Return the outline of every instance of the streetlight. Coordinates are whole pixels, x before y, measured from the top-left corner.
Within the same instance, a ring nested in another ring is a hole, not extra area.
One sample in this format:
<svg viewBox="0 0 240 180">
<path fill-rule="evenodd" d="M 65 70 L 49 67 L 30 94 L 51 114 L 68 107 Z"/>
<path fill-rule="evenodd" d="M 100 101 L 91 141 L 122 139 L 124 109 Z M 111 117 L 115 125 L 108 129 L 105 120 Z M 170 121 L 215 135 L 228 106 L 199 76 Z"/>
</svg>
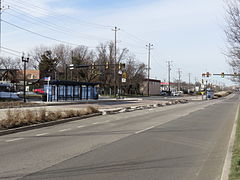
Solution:
<svg viewBox="0 0 240 180">
<path fill-rule="evenodd" d="M 26 63 L 30 62 L 29 61 L 29 54 L 27 58 L 24 57 L 24 52 L 22 56 L 22 61 L 24 64 L 24 89 L 23 94 L 24 102 L 26 102 Z"/>
</svg>

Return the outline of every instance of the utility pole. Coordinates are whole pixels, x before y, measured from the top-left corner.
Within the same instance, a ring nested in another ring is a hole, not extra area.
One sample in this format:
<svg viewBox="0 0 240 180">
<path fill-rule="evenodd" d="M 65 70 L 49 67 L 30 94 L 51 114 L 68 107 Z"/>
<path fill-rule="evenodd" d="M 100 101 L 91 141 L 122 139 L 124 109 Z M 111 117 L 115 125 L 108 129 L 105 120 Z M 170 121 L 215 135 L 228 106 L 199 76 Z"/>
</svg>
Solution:
<svg viewBox="0 0 240 180">
<path fill-rule="evenodd" d="M 168 79 L 169 87 L 168 85 L 169 96 L 171 92 L 171 75 L 170 77 L 171 69 L 171 61 L 167 61 L 168 67 Z"/>
<path fill-rule="evenodd" d="M 29 61 L 29 55 L 26 59 L 24 56 L 24 52 L 22 56 L 22 61 L 24 64 L 24 89 L 23 93 L 24 103 L 26 103 L 26 63 L 30 62 Z"/>
<path fill-rule="evenodd" d="M 178 91 L 180 91 L 180 87 L 181 79 L 181 72 L 182 72 L 180 68 L 178 70 L 178 78 L 179 76 L 178 83 Z"/>
<path fill-rule="evenodd" d="M 115 43 L 114 48 L 115 48 L 114 53 L 114 94 L 116 98 L 116 69 L 117 55 L 117 32 L 121 29 L 117 27 L 116 26 L 113 30 L 115 33 L 115 40 L 114 45 Z"/>
<path fill-rule="evenodd" d="M 151 55 L 151 51 L 153 48 L 152 49 L 153 45 L 154 44 L 148 43 L 150 44 L 146 45 L 148 48 L 148 77 L 147 92 L 148 96 L 150 96 L 150 72 L 151 66 L 150 68 L 151 64 L 150 66 Z"/>
<path fill-rule="evenodd" d="M 190 89 L 191 79 L 191 73 L 188 73 L 189 78 L 189 82 L 188 87 L 190 93 Z"/>
</svg>

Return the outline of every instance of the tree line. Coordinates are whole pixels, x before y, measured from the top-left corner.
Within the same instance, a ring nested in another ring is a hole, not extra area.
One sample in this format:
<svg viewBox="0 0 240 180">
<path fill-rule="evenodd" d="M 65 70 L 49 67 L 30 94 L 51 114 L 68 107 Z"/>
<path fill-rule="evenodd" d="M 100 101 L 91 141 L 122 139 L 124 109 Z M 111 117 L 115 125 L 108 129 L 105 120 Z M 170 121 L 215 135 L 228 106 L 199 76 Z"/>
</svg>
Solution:
<svg viewBox="0 0 240 180">
<path fill-rule="evenodd" d="M 60 44 L 53 46 L 49 47 L 45 46 L 40 46 L 35 48 L 29 52 L 30 58 L 28 65 L 28 69 L 34 69 L 39 70 L 40 74 L 40 79 L 44 77 L 51 77 L 51 80 L 69 80 L 81 82 L 96 82 L 100 83 L 101 94 L 113 94 L 114 88 L 114 74 L 115 50 L 113 42 L 109 42 L 100 44 L 94 49 L 90 49 L 86 46 L 79 46 L 75 48 L 66 45 Z M 135 56 L 127 49 L 122 50 L 118 49 L 116 53 L 117 53 L 116 66 L 116 85 L 118 86 L 119 82 L 121 82 L 121 75 L 117 73 L 120 70 L 126 72 L 127 76 L 127 81 L 121 84 L 122 89 L 125 94 L 140 94 L 140 86 L 146 76 L 146 70 L 147 68 L 145 64 L 137 61 Z M 0 60 L 0 67 L 3 69 L 21 69 L 22 66 L 21 59 L 5 58 L 1 57 Z M 81 68 L 77 68 L 70 69 L 70 64 L 74 64 L 76 68 L 83 65 L 88 65 L 88 67 Z M 120 63 L 125 63 L 125 67 L 119 66 Z"/>
</svg>

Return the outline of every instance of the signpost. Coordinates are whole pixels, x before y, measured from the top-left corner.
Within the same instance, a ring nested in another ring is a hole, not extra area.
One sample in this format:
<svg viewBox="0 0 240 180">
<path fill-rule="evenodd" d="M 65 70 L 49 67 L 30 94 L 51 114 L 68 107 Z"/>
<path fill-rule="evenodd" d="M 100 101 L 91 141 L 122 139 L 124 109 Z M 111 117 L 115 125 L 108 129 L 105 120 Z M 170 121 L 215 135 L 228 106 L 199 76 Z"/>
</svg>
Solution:
<svg viewBox="0 0 240 180">
<path fill-rule="evenodd" d="M 51 77 L 44 77 L 44 81 L 47 81 L 47 102 L 49 102 L 49 89 Z"/>
</svg>

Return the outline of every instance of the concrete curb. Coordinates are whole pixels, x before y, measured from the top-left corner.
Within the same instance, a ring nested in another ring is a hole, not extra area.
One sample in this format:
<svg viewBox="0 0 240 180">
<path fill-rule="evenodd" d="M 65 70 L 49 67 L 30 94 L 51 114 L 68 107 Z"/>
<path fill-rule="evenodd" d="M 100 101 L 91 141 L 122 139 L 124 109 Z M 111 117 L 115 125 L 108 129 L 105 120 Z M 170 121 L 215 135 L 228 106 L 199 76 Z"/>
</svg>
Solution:
<svg viewBox="0 0 240 180">
<path fill-rule="evenodd" d="M 102 113 L 93 113 L 95 114 L 84 115 L 80 117 L 76 117 L 64 119 L 62 119 L 54 121 L 48 122 L 37 124 L 16 128 L 6 130 L 2 130 L 2 132 L 0 129 L 0 136 L 7 135 L 11 134 L 25 131 L 30 130 L 36 129 L 44 127 L 52 126 L 55 125 L 69 122 L 79 120 L 93 117 L 102 115 Z"/>
<path fill-rule="evenodd" d="M 104 100 L 88 101 L 83 101 L 67 102 L 63 102 L 55 103 L 57 102 L 51 103 L 47 103 L 43 102 L 38 104 L 36 102 L 34 105 L 24 106 L 15 106 L 3 108 L 0 107 L 1 111 L 3 109 L 8 109 L 21 108 L 38 107 L 49 107 L 56 106 L 71 105 L 86 104 L 90 104 L 88 105 L 107 102 L 116 102 L 133 101 L 140 101 L 143 99 L 139 99 L 133 98 L 135 99 L 118 99 Z"/>
<path fill-rule="evenodd" d="M 233 152 L 233 148 L 235 140 L 236 133 L 238 121 L 239 113 L 239 106 L 238 104 L 237 112 L 236 114 L 234 123 L 232 131 L 229 142 L 227 152 L 225 159 L 224 164 L 222 171 L 221 179 L 219 180 L 228 180 L 229 178 L 230 171 L 231 167 L 232 157 Z"/>
</svg>

